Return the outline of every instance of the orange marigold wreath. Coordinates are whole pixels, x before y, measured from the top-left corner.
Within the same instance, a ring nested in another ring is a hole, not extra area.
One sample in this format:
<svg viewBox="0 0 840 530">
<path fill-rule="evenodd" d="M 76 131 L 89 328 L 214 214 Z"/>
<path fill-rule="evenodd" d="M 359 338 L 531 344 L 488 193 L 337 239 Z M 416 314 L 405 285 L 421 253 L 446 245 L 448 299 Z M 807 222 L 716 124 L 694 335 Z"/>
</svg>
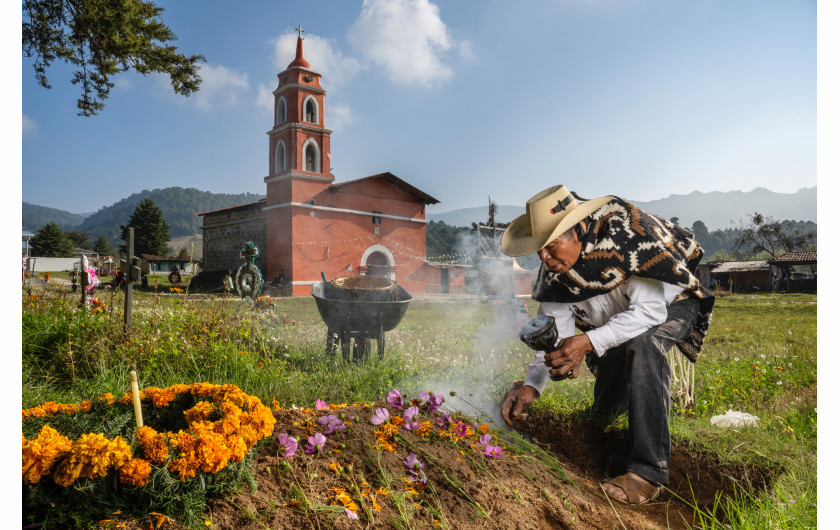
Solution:
<svg viewBox="0 0 840 530">
<path fill-rule="evenodd" d="M 120 482 L 130 486 L 142 486 L 148 482 L 152 464 L 160 466 L 166 464 L 169 471 L 178 475 L 181 482 L 194 478 L 198 470 L 210 473 L 218 473 L 230 462 L 239 462 L 258 441 L 272 434 L 275 420 L 270 410 L 255 397 L 245 393 L 235 385 L 215 385 L 207 383 L 196 383 L 188 385 L 174 385 L 167 388 L 148 387 L 140 392 L 140 400 L 157 408 L 167 407 L 181 394 L 191 394 L 198 402 L 183 413 L 188 426 L 185 430 L 160 432 L 149 426 L 140 427 L 135 434 L 140 452 L 134 459 L 129 445 L 119 435 L 111 440 L 101 434 L 84 434 L 75 442 L 60 434 L 48 424 L 44 425 L 36 438 L 28 440 L 23 435 L 23 483 L 36 483 L 49 473 L 57 484 L 68 486 L 79 477 L 92 478 L 103 476 L 112 468 L 118 471 Z M 23 419 L 91 411 L 92 401 L 84 401 L 80 406 L 50 402 L 22 411 Z M 131 392 L 115 401 L 122 405 L 131 405 Z M 107 394 L 96 399 L 112 404 L 115 400 L 113 395 Z"/>
</svg>

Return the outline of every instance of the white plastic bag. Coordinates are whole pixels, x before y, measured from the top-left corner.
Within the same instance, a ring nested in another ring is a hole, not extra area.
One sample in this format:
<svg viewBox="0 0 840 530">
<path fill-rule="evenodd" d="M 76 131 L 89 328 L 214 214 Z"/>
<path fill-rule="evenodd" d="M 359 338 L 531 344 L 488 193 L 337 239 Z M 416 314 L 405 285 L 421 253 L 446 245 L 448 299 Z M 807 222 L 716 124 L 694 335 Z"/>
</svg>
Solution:
<svg viewBox="0 0 840 530">
<path fill-rule="evenodd" d="M 713 416 L 710 421 L 712 425 L 727 428 L 737 428 L 747 426 L 757 426 L 759 418 L 748 413 L 737 411 L 727 410 L 725 414 Z"/>
</svg>

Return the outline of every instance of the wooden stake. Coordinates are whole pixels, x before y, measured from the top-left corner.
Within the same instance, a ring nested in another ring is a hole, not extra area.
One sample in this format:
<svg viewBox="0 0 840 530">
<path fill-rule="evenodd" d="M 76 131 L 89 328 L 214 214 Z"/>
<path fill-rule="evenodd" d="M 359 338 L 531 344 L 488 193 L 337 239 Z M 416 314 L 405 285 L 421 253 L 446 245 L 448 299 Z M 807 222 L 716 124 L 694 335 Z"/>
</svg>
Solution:
<svg viewBox="0 0 840 530">
<path fill-rule="evenodd" d="M 138 428 L 143 426 L 143 422 L 138 382 L 136 371 L 130 371 L 130 376 L 132 395 L 137 429 Z"/>
</svg>

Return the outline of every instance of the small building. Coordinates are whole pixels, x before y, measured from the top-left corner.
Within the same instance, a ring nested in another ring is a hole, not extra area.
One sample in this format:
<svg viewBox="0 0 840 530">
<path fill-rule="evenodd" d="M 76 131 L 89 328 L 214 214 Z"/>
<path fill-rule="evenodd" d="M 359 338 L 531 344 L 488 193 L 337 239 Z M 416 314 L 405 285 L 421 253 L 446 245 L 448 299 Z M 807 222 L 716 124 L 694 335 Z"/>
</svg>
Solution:
<svg viewBox="0 0 840 530">
<path fill-rule="evenodd" d="M 789 252 L 773 259 L 769 263 L 774 266 L 779 268 L 781 272 L 777 280 L 776 290 L 790 292 L 817 292 L 817 251 L 808 251 L 806 252 Z"/>
<path fill-rule="evenodd" d="M 191 262 L 190 258 L 170 257 L 164 257 L 148 254 L 140 254 L 141 262 L 140 269 L 143 274 L 169 274 L 173 266 L 177 266 L 180 273 L 190 275 L 198 273 L 198 264 L 194 261 Z"/>
<path fill-rule="evenodd" d="M 748 293 L 760 291 L 772 291 L 777 273 L 767 260 L 752 260 L 750 261 L 732 261 L 720 263 L 710 271 L 712 286 L 718 289 L 723 289 L 738 293 Z"/>
</svg>

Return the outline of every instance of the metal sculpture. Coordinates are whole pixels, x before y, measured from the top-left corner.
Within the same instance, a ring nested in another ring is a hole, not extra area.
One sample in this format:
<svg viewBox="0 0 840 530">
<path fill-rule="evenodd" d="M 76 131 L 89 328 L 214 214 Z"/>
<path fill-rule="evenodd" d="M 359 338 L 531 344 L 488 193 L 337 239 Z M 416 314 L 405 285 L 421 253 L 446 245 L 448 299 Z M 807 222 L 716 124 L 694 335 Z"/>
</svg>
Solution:
<svg viewBox="0 0 840 530">
<path fill-rule="evenodd" d="M 263 289 L 263 278 L 258 268 L 254 262 L 259 253 L 259 249 L 252 241 L 248 241 L 240 251 L 240 257 L 246 262 L 241 265 L 236 274 L 235 284 L 238 294 L 243 298 L 249 297 L 255 299 L 259 296 Z"/>
</svg>

